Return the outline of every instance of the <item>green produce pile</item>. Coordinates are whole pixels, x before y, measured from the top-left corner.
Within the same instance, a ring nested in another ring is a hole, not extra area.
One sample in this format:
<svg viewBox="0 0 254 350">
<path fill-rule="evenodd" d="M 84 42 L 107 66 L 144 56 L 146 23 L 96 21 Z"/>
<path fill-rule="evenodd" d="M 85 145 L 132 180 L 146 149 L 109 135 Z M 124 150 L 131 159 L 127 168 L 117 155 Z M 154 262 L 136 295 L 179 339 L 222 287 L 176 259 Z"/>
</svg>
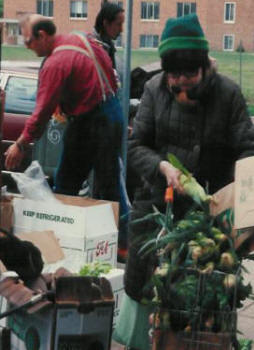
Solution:
<svg viewBox="0 0 254 350">
<path fill-rule="evenodd" d="M 155 220 L 159 227 L 149 237 L 144 243 L 139 253 L 144 255 L 157 254 L 158 262 L 150 281 L 145 287 L 147 296 L 151 290 L 153 296 L 149 299 L 143 299 L 144 303 L 152 303 L 159 308 L 160 328 L 170 328 L 176 331 L 181 330 L 190 331 L 235 332 L 236 321 L 235 310 L 243 305 L 243 301 L 248 297 L 253 297 L 251 284 L 244 284 L 242 263 L 244 258 L 253 259 L 253 255 L 244 253 L 244 251 L 236 251 L 234 247 L 234 240 L 231 235 L 218 220 L 210 215 L 207 203 L 210 199 L 200 185 L 195 182 L 190 174 L 184 174 L 190 179 L 187 194 L 192 196 L 196 205 L 185 216 L 181 221 L 173 222 L 172 205 L 169 201 L 165 215 L 155 208 L 153 213 L 140 220 Z M 178 163 L 177 167 L 182 171 L 183 167 Z M 173 165 L 177 166 L 174 158 Z"/>
<path fill-rule="evenodd" d="M 109 273 L 112 268 L 112 265 L 108 263 L 104 262 L 96 261 L 94 262 L 89 264 L 85 264 L 81 269 L 79 273 L 80 276 L 88 276 L 99 277 L 102 273 L 105 274 Z"/>
<path fill-rule="evenodd" d="M 252 350 L 252 340 L 244 339 L 240 339 L 239 342 L 239 350 Z"/>
</svg>

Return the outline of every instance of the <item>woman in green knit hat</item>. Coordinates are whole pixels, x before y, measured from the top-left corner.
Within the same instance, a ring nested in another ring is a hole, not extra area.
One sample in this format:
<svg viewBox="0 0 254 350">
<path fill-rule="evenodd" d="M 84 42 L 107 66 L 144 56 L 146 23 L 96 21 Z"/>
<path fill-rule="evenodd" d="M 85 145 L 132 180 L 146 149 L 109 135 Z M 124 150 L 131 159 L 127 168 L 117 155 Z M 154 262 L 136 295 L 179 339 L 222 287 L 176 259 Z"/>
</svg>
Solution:
<svg viewBox="0 0 254 350">
<path fill-rule="evenodd" d="M 174 19 L 169 19 L 162 34 L 159 49 L 163 71 L 146 83 L 138 112 L 134 120 L 133 133 L 129 142 L 128 161 L 144 180 L 144 185 L 136 194 L 133 204 L 132 220 L 138 219 L 153 211 L 153 206 L 165 213 L 164 193 L 167 186 L 171 185 L 175 188 L 174 211 L 174 219 L 179 220 L 189 208 L 191 204 L 183 194 L 178 181 L 180 172 L 167 161 L 167 153 L 173 153 L 198 181 L 203 186 L 212 194 L 233 180 L 235 160 L 254 155 L 254 129 L 249 117 L 244 99 L 238 86 L 232 81 L 216 72 L 208 56 L 209 46 L 196 14 Z M 130 228 L 128 258 L 126 266 L 125 281 L 126 301 L 123 307 L 123 313 L 116 331 L 122 328 L 128 335 L 127 326 L 130 316 L 130 306 L 128 313 L 124 311 L 126 305 L 135 305 L 137 313 L 141 311 L 144 315 L 149 313 L 142 304 L 142 298 L 146 296 L 144 287 L 154 268 L 154 256 L 142 257 L 138 252 L 147 233 L 156 228 L 155 224 L 147 221 L 133 224 Z M 144 328 L 147 329 L 147 323 L 138 322 L 130 327 L 134 330 L 127 340 L 126 344 L 140 350 L 148 350 L 142 344 L 137 342 L 137 334 L 144 344 Z"/>
</svg>

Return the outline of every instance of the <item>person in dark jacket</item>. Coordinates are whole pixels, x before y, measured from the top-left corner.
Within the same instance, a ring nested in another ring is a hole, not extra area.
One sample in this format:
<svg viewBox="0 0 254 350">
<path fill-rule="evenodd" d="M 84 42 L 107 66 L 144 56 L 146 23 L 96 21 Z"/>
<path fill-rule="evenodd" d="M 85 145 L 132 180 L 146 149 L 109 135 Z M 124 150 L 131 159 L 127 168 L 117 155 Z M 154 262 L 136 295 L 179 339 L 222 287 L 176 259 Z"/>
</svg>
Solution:
<svg viewBox="0 0 254 350">
<path fill-rule="evenodd" d="M 94 34 L 96 38 L 102 43 L 104 49 L 106 50 L 110 57 L 112 62 L 113 68 L 116 68 L 115 54 L 116 50 L 113 40 L 116 40 L 118 36 L 122 33 L 123 29 L 124 17 L 124 9 L 115 3 L 107 2 L 103 4 L 103 5 L 96 18 L 94 29 Z"/>
<path fill-rule="evenodd" d="M 165 212 L 164 194 L 167 186 L 172 185 L 176 189 L 173 207 L 175 220 L 180 219 L 189 208 L 191 203 L 184 195 L 178 180 L 180 172 L 167 161 L 167 153 L 173 153 L 204 187 L 212 194 L 233 180 L 235 163 L 238 159 L 254 155 L 254 129 L 248 114 L 245 101 L 237 84 L 216 72 L 208 55 L 209 47 L 196 14 L 168 20 L 162 34 L 159 49 L 163 71 L 155 76 L 146 83 L 137 115 L 134 120 L 132 136 L 129 141 L 128 161 L 143 179 L 143 186 L 135 193 L 131 222 L 153 212 L 153 206 L 157 207 L 161 212 Z M 147 336 L 149 310 L 141 302 L 147 291 L 144 287 L 151 276 L 154 266 L 153 255 L 141 257 L 139 250 L 149 233 L 157 227 L 152 221 L 139 222 L 130 225 L 128 255 L 124 280 L 126 293 L 114 334 L 114 339 L 128 346 L 141 350 L 147 350 L 149 341 Z M 133 324 L 133 319 L 140 320 L 128 328 L 128 322 Z M 137 316 L 132 316 L 130 312 L 136 312 Z"/>
<path fill-rule="evenodd" d="M 167 186 L 172 185 L 176 189 L 176 198 L 174 202 L 174 219 L 179 219 L 190 206 L 185 196 L 177 191 L 181 189 L 178 181 L 180 172 L 167 161 L 167 154 L 172 152 L 181 162 L 208 191 L 211 195 L 234 179 L 234 167 L 236 160 L 254 155 L 254 129 L 248 114 L 245 101 L 239 87 L 232 81 L 226 77 L 219 74 L 214 70 L 208 55 L 208 43 L 205 37 L 197 16 L 193 15 L 168 20 L 162 35 L 159 50 L 163 72 L 155 76 L 146 84 L 139 109 L 134 121 L 132 137 L 129 142 L 128 161 L 144 180 L 144 185 L 136 194 L 133 204 L 132 220 L 139 218 L 153 211 L 152 206 L 156 206 L 160 211 L 165 212 L 164 195 Z M 144 238 L 154 227 L 153 223 L 139 223 L 131 225 L 129 236 L 129 248 L 125 276 L 125 290 L 130 299 L 140 302 L 144 294 L 144 286 L 151 274 L 153 266 L 150 261 L 153 257 L 142 258 L 138 252 L 141 244 L 139 238 Z"/>
</svg>

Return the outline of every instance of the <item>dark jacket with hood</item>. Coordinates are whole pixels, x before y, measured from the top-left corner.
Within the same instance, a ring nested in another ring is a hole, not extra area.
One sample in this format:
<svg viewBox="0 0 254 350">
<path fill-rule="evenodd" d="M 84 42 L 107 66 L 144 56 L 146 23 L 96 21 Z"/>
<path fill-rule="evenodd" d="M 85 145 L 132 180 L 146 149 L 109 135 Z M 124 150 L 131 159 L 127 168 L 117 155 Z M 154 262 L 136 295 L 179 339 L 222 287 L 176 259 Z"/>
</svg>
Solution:
<svg viewBox="0 0 254 350">
<path fill-rule="evenodd" d="M 167 160 L 167 153 L 173 153 L 182 163 L 211 194 L 215 192 L 233 180 L 235 160 L 254 155 L 254 128 L 248 114 L 245 101 L 239 87 L 233 81 L 213 71 L 208 73 L 196 90 L 191 92 L 194 99 L 198 101 L 196 105 L 182 105 L 177 102 L 167 86 L 165 73 L 161 73 L 155 76 L 146 84 L 137 116 L 134 121 L 133 136 L 129 142 L 128 161 L 144 180 L 144 187 L 137 192 L 133 207 L 133 218 L 141 217 L 152 210 L 152 205 L 156 205 L 160 210 L 164 210 L 163 197 L 166 186 L 166 180 L 159 172 L 159 163 L 163 160 Z M 133 298 L 139 300 L 142 296 L 142 289 L 149 273 L 150 266 L 147 259 L 142 259 L 138 253 L 139 245 L 136 238 L 144 235 L 155 226 L 151 223 L 131 225 L 129 244 L 129 256 L 126 268 L 125 281 L 126 293 Z M 186 206 L 187 200 L 181 197 L 174 204 L 177 218 L 181 216 L 181 207 Z"/>
<path fill-rule="evenodd" d="M 112 65 L 115 70 L 116 67 L 116 62 L 115 57 L 116 49 L 113 40 L 105 34 L 101 34 L 96 31 L 96 29 L 94 29 L 93 35 L 102 45 L 104 49 L 108 54 L 112 62 Z"/>
</svg>

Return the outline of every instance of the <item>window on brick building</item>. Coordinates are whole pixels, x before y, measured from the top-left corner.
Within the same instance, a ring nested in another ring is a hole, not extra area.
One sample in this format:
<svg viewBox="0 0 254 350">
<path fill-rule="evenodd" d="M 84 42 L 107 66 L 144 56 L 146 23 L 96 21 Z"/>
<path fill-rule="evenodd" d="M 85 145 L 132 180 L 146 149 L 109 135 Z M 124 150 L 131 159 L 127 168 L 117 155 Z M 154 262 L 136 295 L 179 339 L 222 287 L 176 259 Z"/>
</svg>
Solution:
<svg viewBox="0 0 254 350">
<path fill-rule="evenodd" d="M 71 0 L 70 3 L 70 17 L 73 18 L 87 18 L 88 14 L 87 9 L 87 1 L 79 0 Z"/>
<path fill-rule="evenodd" d="M 158 20 L 160 16 L 160 6 L 159 2 L 141 2 L 141 19 L 148 20 Z"/>
<path fill-rule="evenodd" d="M 229 23 L 235 22 L 235 9 L 236 5 L 235 3 L 231 3 L 227 2 L 225 3 L 224 12 L 224 22 L 231 22 Z"/>
<path fill-rule="evenodd" d="M 53 0 L 37 0 L 37 13 L 42 15 L 44 16 L 53 17 Z"/>
<path fill-rule="evenodd" d="M 226 51 L 233 51 L 234 49 L 234 36 L 233 34 L 227 35 L 229 34 L 225 35 L 224 34 L 223 41 L 223 50 Z"/>
<path fill-rule="evenodd" d="M 17 36 L 19 33 L 19 27 L 17 23 L 8 23 L 6 24 L 8 36 Z"/>
<path fill-rule="evenodd" d="M 194 2 L 177 2 L 177 17 L 181 17 L 192 13 L 196 13 L 196 3 Z"/>
<path fill-rule="evenodd" d="M 123 8 L 123 1 L 114 1 L 119 7 Z"/>
<path fill-rule="evenodd" d="M 159 43 L 159 36 L 157 35 L 140 35 L 140 48 L 157 48 Z"/>
</svg>

